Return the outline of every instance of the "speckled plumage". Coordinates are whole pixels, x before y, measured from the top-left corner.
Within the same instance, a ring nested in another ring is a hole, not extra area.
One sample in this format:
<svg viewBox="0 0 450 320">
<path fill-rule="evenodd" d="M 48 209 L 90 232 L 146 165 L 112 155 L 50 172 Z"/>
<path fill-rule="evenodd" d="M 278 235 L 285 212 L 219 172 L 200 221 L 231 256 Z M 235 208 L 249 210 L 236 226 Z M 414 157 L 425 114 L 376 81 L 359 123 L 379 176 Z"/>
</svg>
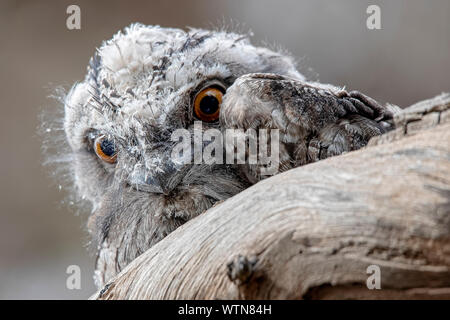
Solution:
<svg viewBox="0 0 450 320">
<path fill-rule="evenodd" d="M 170 152 L 174 144 L 169 137 L 175 129 L 184 128 L 193 133 L 192 99 L 196 92 L 209 83 L 219 81 L 226 89 L 218 123 L 203 123 L 203 131 L 212 128 L 280 128 L 280 149 L 281 171 L 364 146 L 372 136 L 380 134 L 389 129 L 391 113 L 372 100 L 356 92 L 349 92 L 333 86 L 309 82 L 297 71 L 291 58 L 287 55 L 251 45 L 247 37 L 232 33 L 192 29 L 187 31 L 134 24 L 102 44 L 91 61 L 85 81 L 75 84 L 65 99 L 64 130 L 73 155 L 72 166 L 73 180 L 78 194 L 93 206 L 87 227 L 98 246 L 96 269 L 96 282 L 99 288 L 135 258 L 186 221 L 200 214 L 219 201 L 227 199 L 260 180 L 259 164 L 253 165 L 213 164 L 181 165 L 171 162 Z M 117 164 L 110 164 L 100 161 L 93 151 L 90 136 L 104 135 L 115 142 L 118 150 Z M 154 189 L 155 181 L 167 188 Z"/>
</svg>

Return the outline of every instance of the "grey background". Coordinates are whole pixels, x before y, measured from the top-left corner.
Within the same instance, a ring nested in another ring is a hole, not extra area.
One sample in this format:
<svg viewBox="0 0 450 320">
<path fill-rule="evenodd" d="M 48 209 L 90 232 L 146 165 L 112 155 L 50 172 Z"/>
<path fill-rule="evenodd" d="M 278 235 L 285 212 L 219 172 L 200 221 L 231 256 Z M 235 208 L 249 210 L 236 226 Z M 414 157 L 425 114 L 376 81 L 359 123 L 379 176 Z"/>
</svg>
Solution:
<svg viewBox="0 0 450 320">
<path fill-rule="evenodd" d="M 2 1 L 0 3 L 0 148 L 0 298 L 49 299 L 84 299 L 94 292 L 92 277 L 94 260 L 85 249 L 88 239 L 84 227 L 87 213 L 77 216 L 61 202 L 66 192 L 57 188 L 59 181 L 51 178 L 47 169 L 42 167 L 41 138 L 35 133 L 39 123 L 38 114 L 56 103 L 47 98 L 53 86 L 62 84 L 67 87 L 83 78 L 88 60 L 102 40 L 110 38 L 116 31 L 133 22 L 182 28 L 186 26 L 201 27 L 232 25 L 243 31 L 253 30 L 253 43 L 267 43 L 287 49 L 298 58 L 300 69 L 309 76 L 331 83 L 362 91 L 382 102 L 389 102 L 404 106 L 449 90 L 450 42 L 450 1 L 359 1 L 312 0 L 308 1 L 156 1 Z M 66 30 L 66 9 L 69 4 L 79 4 L 82 12 L 82 29 L 75 31 Z M 82 274 L 82 290 L 66 290 L 66 267 L 72 264 L 80 265 Z M 366 9 L 369 4 L 378 4 L 381 8 L 382 30 L 371 31 L 366 28 Z"/>
</svg>

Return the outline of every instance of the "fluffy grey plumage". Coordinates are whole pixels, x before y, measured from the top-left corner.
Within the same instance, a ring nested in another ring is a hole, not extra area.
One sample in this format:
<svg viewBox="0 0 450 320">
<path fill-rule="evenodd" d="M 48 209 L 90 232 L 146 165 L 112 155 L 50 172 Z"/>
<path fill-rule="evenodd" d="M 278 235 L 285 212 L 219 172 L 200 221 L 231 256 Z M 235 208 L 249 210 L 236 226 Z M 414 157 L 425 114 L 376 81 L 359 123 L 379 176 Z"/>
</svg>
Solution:
<svg viewBox="0 0 450 320">
<path fill-rule="evenodd" d="M 224 97 L 218 122 L 203 122 L 203 131 L 212 128 L 280 128 L 281 171 L 364 146 L 372 136 L 385 132 L 389 127 L 391 113 L 371 99 L 356 92 L 349 92 L 332 86 L 309 82 L 297 71 L 290 57 L 284 54 L 251 45 L 247 37 L 232 33 L 192 29 L 187 31 L 134 24 L 103 44 L 91 60 L 85 80 L 75 85 L 65 99 L 64 130 L 73 155 L 71 163 L 74 183 L 78 194 L 93 206 L 87 227 L 98 246 L 96 281 L 99 288 L 135 258 L 186 221 L 200 214 L 217 202 L 228 198 L 260 180 L 260 165 L 178 164 L 171 160 L 170 153 L 174 144 L 169 137 L 175 129 L 184 128 L 193 133 L 193 99 L 200 90 L 211 85 L 223 87 Z M 106 153 L 117 153 L 113 164 L 102 160 L 95 154 L 99 144 Z"/>
</svg>

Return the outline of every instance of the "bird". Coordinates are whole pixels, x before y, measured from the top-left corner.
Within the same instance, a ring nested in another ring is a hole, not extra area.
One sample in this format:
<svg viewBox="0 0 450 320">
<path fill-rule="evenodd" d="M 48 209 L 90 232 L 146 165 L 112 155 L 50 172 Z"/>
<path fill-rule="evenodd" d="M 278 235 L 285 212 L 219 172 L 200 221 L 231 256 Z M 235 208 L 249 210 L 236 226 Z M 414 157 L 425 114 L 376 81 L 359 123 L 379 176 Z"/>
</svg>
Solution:
<svg viewBox="0 0 450 320">
<path fill-rule="evenodd" d="M 358 91 L 348 91 L 344 88 L 308 80 L 298 71 L 293 58 L 287 53 L 252 45 L 249 35 L 223 30 L 215 31 L 191 28 L 186 30 L 135 23 L 116 33 L 110 40 L 103 42 L 90 60 L 84 80 L 73 85 L 64 98 L 63 130 L 68 147 L 71 183 L 78 198 L 90 207 L 87 228 L 95 248 L 95 282 L 98 288 L 102 288 L 132 261 L 184 223 L 200 215 L 216 204 L 235 195 L 268 176 L 263 172 L 267 165 L 259 160 L 253 163 L 192 163 L 175 161 L 171 152 L 177 143 L 172 138 L 175 131 L 180 128 L 194 137 L 196 124 L 201 123 L 201 133 L 211 130 L 222 132 L 231 129 L 275 130 L 278 134 L 279 162 L 277 173 L 364 147 L 371 137 L 380 135 L 392 129 L 393 110 Z"/>
</svg>

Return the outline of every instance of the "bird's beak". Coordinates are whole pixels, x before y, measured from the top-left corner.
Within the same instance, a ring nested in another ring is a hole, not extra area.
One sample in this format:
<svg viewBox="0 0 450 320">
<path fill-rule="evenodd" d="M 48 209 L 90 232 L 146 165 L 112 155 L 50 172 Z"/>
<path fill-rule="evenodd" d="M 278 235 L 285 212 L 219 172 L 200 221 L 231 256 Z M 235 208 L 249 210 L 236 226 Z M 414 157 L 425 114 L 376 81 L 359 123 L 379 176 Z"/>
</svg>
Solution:
<svg viewBox="0 0 450 320">
<path fill-rule="evenodd" d="M 145 168 L 142 166 L 133 171 L 129 178 L 129 184 L 138 190 L 151 193 L 156 193 L 168 195 L 180 184 L 185 174 L 185 167 L 177 165 L 170 160 L 169 160 L 155 168 Z"/>
</svg>

